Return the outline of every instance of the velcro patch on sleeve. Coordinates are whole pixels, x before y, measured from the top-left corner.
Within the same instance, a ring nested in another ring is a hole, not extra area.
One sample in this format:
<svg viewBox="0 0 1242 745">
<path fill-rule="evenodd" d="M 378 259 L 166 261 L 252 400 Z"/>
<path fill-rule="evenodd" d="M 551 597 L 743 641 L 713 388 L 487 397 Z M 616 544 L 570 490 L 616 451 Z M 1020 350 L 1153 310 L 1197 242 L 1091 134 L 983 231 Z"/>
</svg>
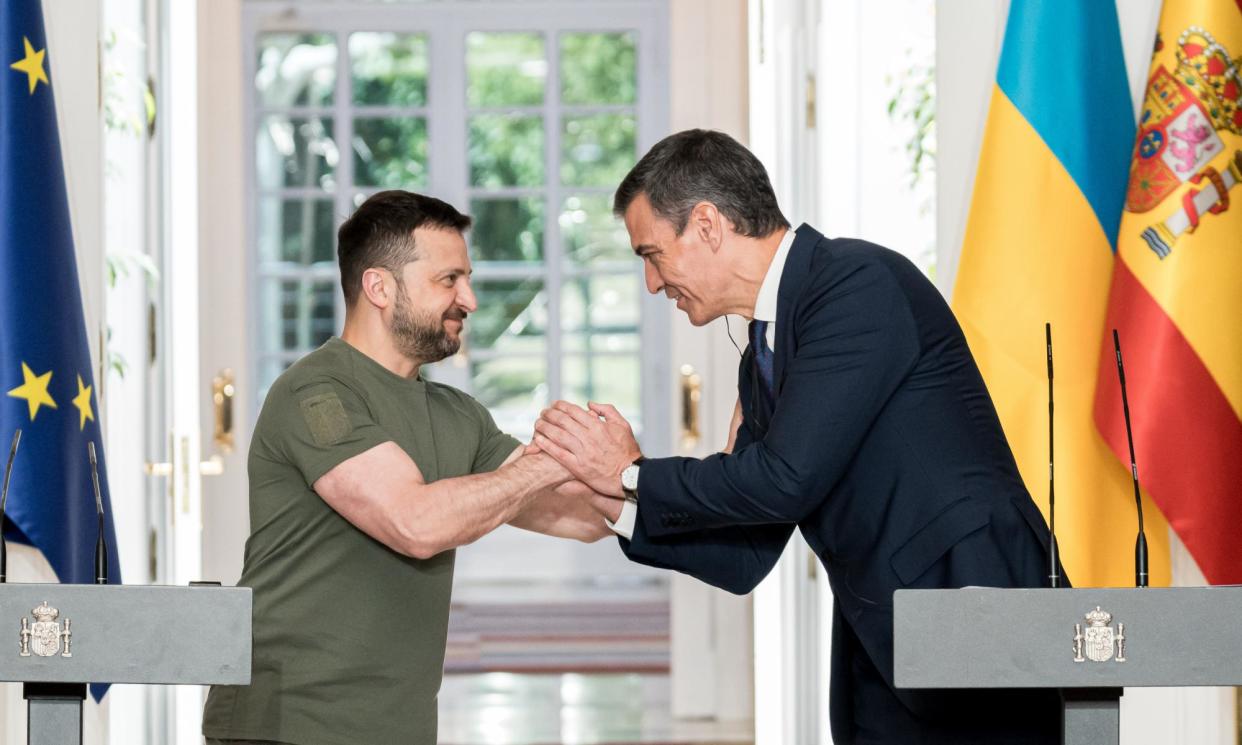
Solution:
<svg viewBox="0 0 1242 745">
<path fill-rule="evenodd" d="M 340 399 L 334 391 L 309 396 L 301 400 L 300 404 L 302 412 L 315 444 L 321 446 L 328 446 L 338 442 L 352 431 L 352 425 Z"/>
</svg>

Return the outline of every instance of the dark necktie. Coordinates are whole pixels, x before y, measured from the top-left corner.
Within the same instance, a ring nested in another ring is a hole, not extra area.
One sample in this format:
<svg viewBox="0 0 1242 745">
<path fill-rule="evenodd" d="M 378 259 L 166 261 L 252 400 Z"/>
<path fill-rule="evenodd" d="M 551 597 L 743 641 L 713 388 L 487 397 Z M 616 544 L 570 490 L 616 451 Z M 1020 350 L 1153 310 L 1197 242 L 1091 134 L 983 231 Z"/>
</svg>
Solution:
<svg viewBox="0 0 1242 745">
<path fill-rule="evenodd" d="M 748 326 L 749 340 L 752 351 L 758 389 L 755 393 L 756 408 L 762 409 L 762 419 L 769 420 L 774 409 L 774 364 L 773 353 L 767 342 L 766 333 L 769 321 L 752 320 Z"/>
</svg>

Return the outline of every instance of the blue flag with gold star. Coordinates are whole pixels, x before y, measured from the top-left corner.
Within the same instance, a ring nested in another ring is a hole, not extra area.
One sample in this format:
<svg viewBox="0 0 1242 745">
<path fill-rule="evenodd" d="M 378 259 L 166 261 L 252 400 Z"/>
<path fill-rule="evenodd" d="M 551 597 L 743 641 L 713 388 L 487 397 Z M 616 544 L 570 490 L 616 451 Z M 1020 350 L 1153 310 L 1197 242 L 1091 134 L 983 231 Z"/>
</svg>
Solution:
<svg viewBox="0 0 1242 745">
<path fill-rule="evenodd" d="M 97 398 L 82 306 L 53 96 L 51 70 L 40 0 L 5 0 L 0 8 L 0 204 L 0 374 L 0 458 L 7 457 L 14 430 L 23 430 L 13 470 L 3 533 L 8 539 L 33 546 L 44 555 L 62 583 L 93 583 L 94 554 L 98 529 L 87 442 L 95 442 L 106 522 L 110 583 L 121 582 L 103 455 Z"/>
</svg>

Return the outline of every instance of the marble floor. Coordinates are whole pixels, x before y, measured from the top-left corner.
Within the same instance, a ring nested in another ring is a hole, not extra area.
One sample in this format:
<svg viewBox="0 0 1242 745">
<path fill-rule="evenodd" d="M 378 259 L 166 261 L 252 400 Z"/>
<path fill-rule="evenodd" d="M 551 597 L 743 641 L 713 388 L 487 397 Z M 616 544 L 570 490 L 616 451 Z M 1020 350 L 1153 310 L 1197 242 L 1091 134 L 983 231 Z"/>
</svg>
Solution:
<svg viewBox="0 0 1242 745">
<path fill-rule="evenodd" d="M 443 745 L 579 745 L 608 744 L 748 745 L 753 742 L 753 725 L 751 721 L 729 722 L 672 720 L 669 708 L 669 677 L 663 674 L 520 674 L 495 672 L 491 673 L 446 675 L 440 695 L 439 741 Z"/>
</svg>

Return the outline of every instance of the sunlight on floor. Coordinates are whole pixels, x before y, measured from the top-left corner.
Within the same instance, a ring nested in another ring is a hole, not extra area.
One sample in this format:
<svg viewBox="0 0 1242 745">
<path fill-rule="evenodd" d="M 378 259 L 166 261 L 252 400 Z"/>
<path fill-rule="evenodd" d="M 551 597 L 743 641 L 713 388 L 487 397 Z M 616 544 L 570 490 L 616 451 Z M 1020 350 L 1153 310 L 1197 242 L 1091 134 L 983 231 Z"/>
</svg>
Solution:
<svg viewBox="0 0 1242 745">
<path fill-rule="evenodd" d="M 539 675 L 500 673 L 445 676 L 440 698 L 439 742 L 445 745 L 575 745 L 637 743 L 652 745 L 669 743 L 704 745 L 748 745 L 753 742 L 753 722 L 673 721 L 669 708 L 669 680 L 667 675 L 631 674 L 576 674 Z"/>
</svg>

